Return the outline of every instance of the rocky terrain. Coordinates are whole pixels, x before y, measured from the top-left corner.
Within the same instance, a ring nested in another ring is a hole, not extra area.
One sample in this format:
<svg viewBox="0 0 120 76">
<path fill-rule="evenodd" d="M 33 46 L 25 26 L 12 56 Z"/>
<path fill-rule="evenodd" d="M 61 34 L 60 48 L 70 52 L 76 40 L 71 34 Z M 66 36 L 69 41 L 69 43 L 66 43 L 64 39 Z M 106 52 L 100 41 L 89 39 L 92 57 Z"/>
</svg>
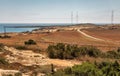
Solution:
<svg viewBox="0 0 120 76">
<path fill-rule="evenodd" d="M 4 50 L 6 50 L 12 53 L 8 54 L 7 55 L 6 53 L 5 58 L 9 63 L 18 63 L 24 66 L 34 66 L 34 65 L 38 66 L 49 65 L 53 64 L 54 66 L 63 67 L 70 67 L 76 65 L 74 64 L 79 64 L 82 62 L 73 60 L 67 60 L 53 59 L 48 58 L 46 55 L 38 53 L 35 53 L 31 50 L 18 50 L 12 47 L 10 47 L 4 46 Z M 10 74 L 14 75 L 14 74 L 22 71 L 18 70 L 5 70 L 1 69 L 0 72 L 1 76 L 3 74 Z M 28 75 L 25 74 L 23 73 L 22 72 L 23 76 L 29 76 L 29 74 L 31 74 L 32 73 L 28 73 Z M 45 75 L 41 73 L 42 74 L 37 75 L 40 76 Z M 14 67 L 16 67 L 15 65 Z"/>
<path fill-rule="evenodd" d="M 119 36 L 120 34 L 119 28 L 120 29 L 119 25 L 115 26 L 110 26 L 106 25 L 102 26 L 96 26 L 92 24 L 88 24 L 86 25 L 80 25 L 68 26 L 60 27 L 60 26 L 49 28 L 41 29 L 37 29 L 30 32 L 14 33 L 8 33 L 6 34 L 10 36 L 10 38 L 0 38 L 0 43 L 1 43 L 5 46 L 2 48 L 0 48 L 0 50 L 6 50 L 0 52 L 0 56 L 4 58 L 9 63 L 8 67 L 5 65 L 1 64 L 0 74 L 15 74 L 20 72 L 23 76 L 29 76 L 37 70 L 39 72 L 38 76 L 44 76 L 45 72 L 50 72 L 51 68 L 51 64 L 53 64 L 54 65 L 56 70 L 60 68 L 69 67 L 71 67 L 77 64 L 80 64 L 86 60 L 92 60 L 92 58 L 85 57 L 77 60 L 78 59 L 67 60 L 69 59 L 60 60 L 62 59 L 52 59 L 47 56 L 47 54 L 46 50 L 49 45 L 58 43 L 62 43 L 81 46 L 90 45 L 94 46 L 100 49 L 104 52 L 108 51 L 109 50 L 114 50 L 120 46 Z M 31 39 L 35 41 L 36 43 L 36 45 L 25 45 L 25 41 L 29 41 L 27 40 Z M 25 48 L 21 50 L 16 48 L 17 47 L 23 47 Z M 2 36 L 5 34 L 0 34 Z M 25 69 L 25 73 L 23 72 Z M 21 70 L 22 68 L 22 72 Z M 41 70 L 42 68 L 42 72 Z M 49 71 L 46 71 L 47 70 Z"/>
</svg>

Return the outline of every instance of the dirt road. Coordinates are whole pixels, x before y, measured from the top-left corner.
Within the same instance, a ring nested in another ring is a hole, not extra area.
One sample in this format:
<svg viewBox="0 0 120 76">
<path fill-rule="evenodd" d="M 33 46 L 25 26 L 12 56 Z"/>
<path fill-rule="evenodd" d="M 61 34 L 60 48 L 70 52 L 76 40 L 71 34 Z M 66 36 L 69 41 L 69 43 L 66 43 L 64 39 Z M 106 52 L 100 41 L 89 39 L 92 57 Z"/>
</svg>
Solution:
<svg viewBox="0 0 120 76">
<path fill-rule="evenodd" d="M 98 41 L 105 41 L 105 40 L 98 38 L 91 36 L 83 32 L 79 29 L 77 29 L 78 32 L 87 37 Z"/>
</svg>

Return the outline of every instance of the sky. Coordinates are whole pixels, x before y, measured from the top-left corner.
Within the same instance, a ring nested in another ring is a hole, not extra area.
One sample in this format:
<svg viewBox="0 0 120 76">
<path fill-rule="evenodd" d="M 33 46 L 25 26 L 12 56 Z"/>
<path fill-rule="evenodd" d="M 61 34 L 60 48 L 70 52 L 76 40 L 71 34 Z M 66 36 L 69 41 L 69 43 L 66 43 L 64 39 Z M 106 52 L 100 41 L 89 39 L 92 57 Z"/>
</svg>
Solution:
<svg viewBox="0 0 120 76">
<path fill-rule="evenodd" d="M 120 0 L 0 0 L 0 23 L 71 23 L 71 12 L 73 12 L 73 22 L 76 23 L 76 14 L 78 11 L 78 22 L 81 23 L 110 23 L 111 21 L 111 13 L 113 9 L 114 11 L 114 23 L 120 23 Z"/>
</svg>

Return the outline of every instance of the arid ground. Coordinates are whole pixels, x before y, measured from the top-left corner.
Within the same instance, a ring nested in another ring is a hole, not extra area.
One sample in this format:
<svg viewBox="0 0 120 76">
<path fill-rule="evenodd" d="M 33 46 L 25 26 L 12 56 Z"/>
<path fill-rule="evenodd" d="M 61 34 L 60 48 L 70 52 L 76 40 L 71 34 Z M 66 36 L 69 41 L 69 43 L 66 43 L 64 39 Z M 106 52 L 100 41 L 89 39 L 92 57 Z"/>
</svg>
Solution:
<svg viewBox="0 0 120 76">
<path fill-rule="evenodd" d="M 118 47 L 119 47 L 120 43 L 120 31 L 119 27 L 116 27 L 117 29 L 112 29 L 110 28 L 114 26 L 109 27 L 111 26 L 103 26 L 101 27 L 95 26 L 91 28 L 91 25 L 87 25 L 88 28 L 81 27 L 83 28 L 81 29 L 80 30 L 80 31 L 84 32 L 82 33 L 76 30 L 63 30 L 53 32 L 45 33 L 13 33 L 11 34 L 11 38 L 5 39 L 0 39 L 0 42 L 6 45 L 11 46 L 24 46 L 24 42 L 30 39 L 36 40 L 37 44 L 36 46 L 29 46 L 31 47 L 27 46 L 27 47 L 32 48 L 38 48 L 38 47 L 42 49 L 46 49 L 49 44 L 61 43 L 72 44 L 76 44 L 80 46 L 85 45 L 90 45 L 95 46 L 103 50 L 103 51 L 112 50 Z M 80 26 L 75 26 L 70 28 L 78 28 L 78 30 L 79 30 Z M 83 34 L 84 33 L 88 35 L 92 37 L 89 37 Z M 98 40 L 96 39 L 94 38 L 98 38 Z M 115 26 L 113 27 L 115 28 Z M 64 29 L 64 27 L 62 28 Z"/>
<path fill-rule="evenodd" d="M 1 42 L 4 46 L 5 44 L 5 49 L 9 51 L 10 53 L 0 54 L 0 56 L 2 56 L 6 58 L 10 63 L 16 63 L 16 62 L 21 64 L 24 66 L 40 65 L 48 65 L 53 64 L 58 67 L 68 67 L 72 66 L 76 64 L 81 64 L 83 61 L 88 60 L 94 61 L 95 60 L 101 60 L 101 58 L 96 59 L 87 57 L 82 58 L 77 61 L 73 59 L 74 60 L 65 60 L 55 59 L 51 59 L 47 56 L 46 51 L 47 47 L 52 44 L 62 43 L 74 45 L 83 46 L 94 46 L 103 51 L 104 52 L 112 50 L 116 50 L 120 45 L 120 25 L 113 26 L 109 25 L 99 26 L 89 24 L 87 25 L 76 25 L 68 27 L 57 27 L 57 26 L 52 29 L 45 29 L 45 32 L 42 30 L 42 32 L 39 30 L 29 32 L 25 33 L 8 33 L 6 34 L 12 37 L 8 38 L 0 38 L 0 44 Z M 25 41 L 29 40 L 30 38 L 36 42 L 36 45 L 25 45 Z M 19 46 L 24 46 L 28 49 L 27 50 L 23 50 L 21 51 L 15 48 Z M 40 53 L 36 53 L 38 52 L 39 49 L 40 51 Z M 0 35 L 4 35 L 2 34 L 0 34 Z M 46 31 L 47 30 L 47 33 Z M 51 32 L 48 32 L 49 31 Z"/>
</svg>

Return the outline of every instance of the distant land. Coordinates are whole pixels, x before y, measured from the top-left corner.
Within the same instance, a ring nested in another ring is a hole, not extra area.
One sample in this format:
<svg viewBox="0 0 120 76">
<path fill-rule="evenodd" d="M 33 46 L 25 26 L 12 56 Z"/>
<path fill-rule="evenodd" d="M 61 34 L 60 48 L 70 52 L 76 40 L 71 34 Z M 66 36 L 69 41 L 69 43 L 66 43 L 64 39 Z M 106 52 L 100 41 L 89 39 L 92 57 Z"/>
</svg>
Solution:
<svg viewBox="0 0 120 76">
<path fill-rule="evenodd" d="M 0 32 L 3 33 L 4 31 L 3 27 L 6 26 L 35 26 L 33 25 L 38 26 L 66 26 L 75 25 L 76 23 L 73 24 L 69 23 L 0 23 Z M 16 28 L 18 29 L 12 28 L 8 28 L 7 31 L 10 32 L 18 32 L 31 31 L 34 29 L 37 29 L 35 28 Z M 102 25 L 111 24 L 109 23 L 80 23 L 83 24 L 89 24 Z M 120 23 L 114 23 L 116 24 L 120 24 Z"/>
</svg>

